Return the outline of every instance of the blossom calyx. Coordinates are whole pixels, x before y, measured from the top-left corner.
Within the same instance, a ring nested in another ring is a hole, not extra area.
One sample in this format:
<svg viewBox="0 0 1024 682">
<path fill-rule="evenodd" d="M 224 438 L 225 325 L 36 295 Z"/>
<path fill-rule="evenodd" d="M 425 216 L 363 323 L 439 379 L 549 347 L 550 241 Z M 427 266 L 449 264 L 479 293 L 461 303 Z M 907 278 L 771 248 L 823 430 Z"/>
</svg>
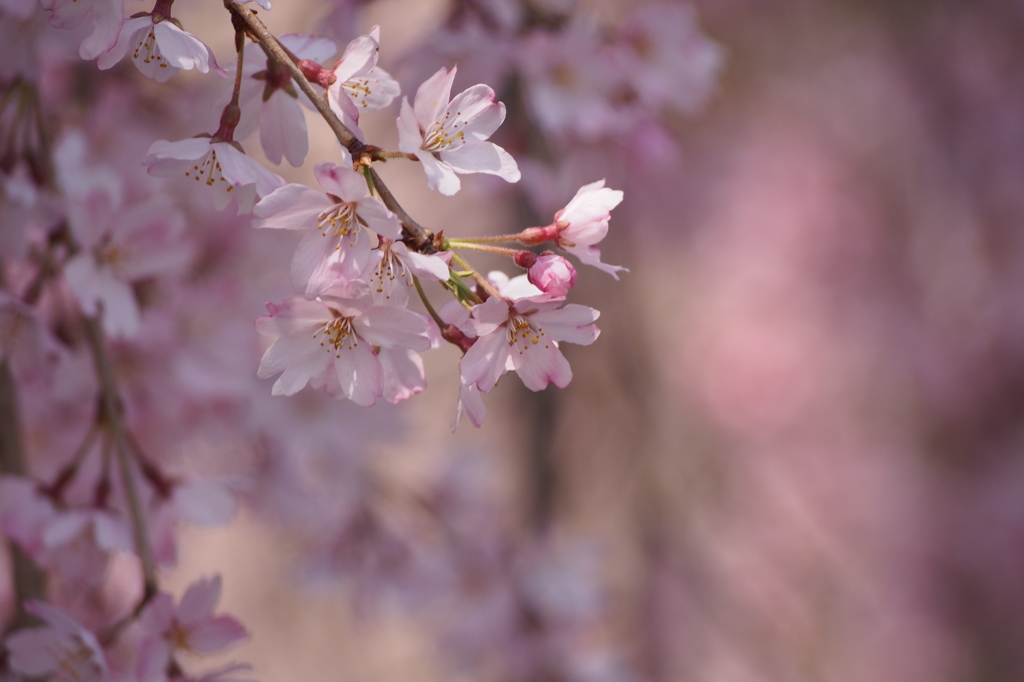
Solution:
<svg viewBox="0 0 1024 682">
<path fill-rule="evenodd" d="M 337 78 L 331 69 L 325 68 L 315 61 L 310 59 L 300 59 L 296 64 L 307 80 L 324 88 L 327 88 L 335 83 Z"/>
<path fill-rule="evenodd" d="M 560 226 L 557 221 L 545 227 L 532 227 L 524 229 L 519 235 L 519 242 L 527 246 L 534 246 L 549 242 L 557 242 L 561 231 L 566 225 Z"/>
</svg>

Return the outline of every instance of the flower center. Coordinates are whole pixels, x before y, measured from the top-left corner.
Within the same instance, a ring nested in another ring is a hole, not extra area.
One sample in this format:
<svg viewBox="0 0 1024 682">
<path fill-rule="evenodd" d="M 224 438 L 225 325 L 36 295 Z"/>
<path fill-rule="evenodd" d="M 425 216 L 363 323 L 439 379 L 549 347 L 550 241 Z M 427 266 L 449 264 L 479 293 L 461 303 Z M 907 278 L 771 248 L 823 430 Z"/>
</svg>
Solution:
<svg viewBox="0 0 1024 682">
<path fill-rule="evenodd" d="M 524 316 L 517 314 L 511 314 L 507 326 L 507 339 L 510 345 L 516 346 L 521 343 L 522 347 L 518 350 L 521 355 L 532 346 L 540 343 L 541 338 L 545 336 L 543 331 L 540 327 L 534 328 Z"/>
<path fill-rule="evenodd" d="M 230 192 L 234 186 L 223 177 L 221 165 L 217 159 L 215 147 L 211 146 L 210 152 L 199 162 L 192 165 L 185 173 L 186 177 L 191 177 L 198 181 L 204 180 L 207 185 L 213 187 L 218 181 L 226 184 L 225 191 Z"/>
<path fill-rule="evenodd" d="M 349 317 L 337 317 L 320 328 L 312 335 L 315 340 L 320 336 L 319 344 L 329 352 L 333 350 L 336 358 L 340 357 L 341 349 L 346 348 L 350 350 L 358 346 L 358 337 L 355 332 L 352 322 L 353 318 Z"/>
<path fill-rule="evenodd" d="M 130 257 L 129 251 L 121 245 L 111 242 L 98 248 L 96 254 L 96 258 L 99 264 L 109 266 L 116 273 L 120 273 Z"/>
<path fill-rule="evenodd" d="M 465 136 L 463 131 L 457 128 L 465 126 L 465 122 L 460 119 L 461 112 L 456 112 L 453 119 L 451 111 L 446 111 L 442 118 L 434 121 L 425 131 L 422 148 L 427 151 L 438 152 L 458 147 L 463 144 Z"/>
<path fill-rule="evenodd" d="M 53 680 L 76 682 L 84 677 L 88 677 L 87 669 L 96 667 L 92 660 L 92 650 L 82 641 L 76 637 L 71 640 L 57 640 L 51 645 L 47 647 L 47 651 L 52 657 L 56 664 L 53 674 Z"/>
<path fill-rule="evenodd" d="M 323 237 L 331 236 L 337 239 L 339 243 L 335 246 L 336 250 L 340 249 L 342 240 L 347 236 L 351 238 L 348 246 L 354 246 L 358 235 L 359 226 L 356 219 L 355 203 L 341 202 L 318 216 L 318 228 Z"/>
<path fill-rule="evenodd" d="M 373 91 L 373 84 L 379 83 L 379 79 L 359 78 L 351 79 L 342 84 L 342 88 L 354 101 L 358 105 L 365 109 L 368 108 L 368 100 Z"/>
<path fill-rule="evenodd" d="M 385 299 L 391 299 L 390 290 L 396 279 L 404 280 L 407 286 L 413 286 L 412 280 L 404 263 L 386 246 L 381 246 L 382 257 L 372 277 L 377 284 L 376 293 L 384 293 L 386 280 L 388 293 Z"/>
<path fill-rule="evenodd" d="M 150 27 L 142 36 L 137 45 L 133 54 L 133 61 L 141 61 L 146 64 L 154 63 L 158 64 L 160 68 L 167 68 L 168 64 L 164 58 L 160 53 L 159 48 L 156 43 L 154 28 Z"/>
</svg>

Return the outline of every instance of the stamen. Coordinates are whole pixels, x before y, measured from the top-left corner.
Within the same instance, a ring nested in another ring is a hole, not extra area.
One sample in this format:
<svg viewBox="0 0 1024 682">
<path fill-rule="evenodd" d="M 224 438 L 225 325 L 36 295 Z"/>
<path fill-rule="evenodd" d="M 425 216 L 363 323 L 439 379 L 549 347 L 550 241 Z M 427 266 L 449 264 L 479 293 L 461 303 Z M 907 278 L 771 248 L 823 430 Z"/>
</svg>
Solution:
<svg viewBox="0 0 1024 682">
<path fill-rule="evenodd" d="M 358 346 L 359 339 L 355 332 L 352 322 L 353 318 L 347 317 L 339 317 L 334 319 L 315 331 L 313 335 L 314 340 L 321 336 L 320 346 L 329 352 L 334 352 L 336 358 L 340 358 L 340 354 L 343 347 L 352 350 Z"/>
</svg>

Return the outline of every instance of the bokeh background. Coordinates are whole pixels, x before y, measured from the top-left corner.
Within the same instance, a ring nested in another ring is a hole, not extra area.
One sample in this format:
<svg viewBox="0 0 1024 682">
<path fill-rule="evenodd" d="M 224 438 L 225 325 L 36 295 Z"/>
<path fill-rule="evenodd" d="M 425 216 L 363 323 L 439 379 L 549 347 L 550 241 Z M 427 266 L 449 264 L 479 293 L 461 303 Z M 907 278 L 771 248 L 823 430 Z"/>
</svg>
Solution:
<svg viewBox="0 0 1024 682">
<path fill-rule="evenodd" d="M 419 168 L 388 163 L 381 172 L 411 213 L 432 229 L 465 236 L 542 224 L 584 184 L 602 178 L 625 193 L 601 250 L 605 261 L 630 268 L 619 280 L 583 265 L 571 300 L 601 309 L 601 336 L 592 347 L 565 349 L 576 375 L 567 389 L 530 393 L 509 375 L 489 397 L 486 425 L 449 430 L 457 387 L 455 348 L 428 356 L 430 391 L 395 410 L 361 412 L 305 396 L 288 415 L 256 407 L 268 422 L 305 419 L 327 440 L 333 417 L 347 425 L 345 453 L 309 455 L 299 464 L 246 455 L 197 467 L 235 477 L 249 504 L 225 530 L 184 530 L 179 564 L 166 583 L 179 591 L 204 572 L 225 575 L 224 608 L 249 625 L 254 639 L 226 657 L 250 661 L 263 682 L 418 680 L 726 682 L 1009 682 L 1024 679 L 1024 4 L 1015 0 L 701 0 L 687 5 L 696 29 L 658 37 L 676 64 L 685 102 L 631 107 L 629 125 L 602 127 L 600 108 L 578 98 L 560 130 L 539 121 L 528 75 L 551 45 L 513 43 L 516 2 L 382 0 L 324 5 L 282 1 L 263 17 L 274 32 L 322 30 L 344 40 L 381 25 L 381 64 L 398 77 L 406 94 L 438 67 L 460 61 L 456 90 L 484 79 L 509 106 L 509 118 L 496 139 L 522 161 L 522 188 L 474 176 L 454 201 L 428 194 Z M 639 12 L 680 2 L 581 1 L 529 5 L 592 18 L 599 41 L 623 36 Z M 220 55 L 229 55 L 231 36 L 212 21 L 194 29 Z M 366 126 L 368 140 L 393 146 L 396 134 L 388 118 Z M 316 141 L 309 163 L 332 158 L 332 143 L 310 118 Z M 600 56 L 596 75 L 573 61 L 578 84 L 602 91 Z M 372 514 L 353 501 L 373 497 Z"/>
<path fill-rule="evenodd" d="M 589 551 L 603 597 L 592 638 L 608 644 L 634 679 L 695 681 L 786 680 L 1016 680 L 1024 677 L 1024 187 L 1024 8 L 1017 2 L 826 2 L 773 0 L 696 2 L 699 26 L 721 49 L 722 62 L 704 106 L 662 118 L 676 148 L 662 155 L 624 138 L 571 147 L 563 160 L 579 184 L 602 177 L 626 193 L 602 250 L 605 260 L 631 268 L 621 281 L 582 267 L 576 300 L 601 309 L 602 336 L 592 348 L 567 350 L 576 376 L 567 390 L 534 395 L 505 380 L 490 402 L 488 422 L 480 433 L 459 432 L 455 441 L 498 471 L 508 522 L 549 544 Z M 282 645 L 253 644 L 260 671 L 277 671 L 310 679 L 432 678 L 447 675 L 428 634 L 400 616 L 347 619 L 344 595 L 329 602 L 280 592 L 278 567 L 273 589 L 235 582 L 228 592 L 241 612 L 272 605 L 266 637 Z M 408 23 L 405 2 L 370 3 L 361 22 L 381 24 L 385 45 L 430 41 L 448 7 L 444 2 Z M 445 436 L 449 405 L 413 406 L 434 450 L 453 447 Z M 393 451 L 389 466 L 421 476 L 435 461 L 415 447 Z M 624 19 L 637 3 L 605 2 L 589 7 L 608 26 Z M 440 361 L 433 368 L 432 385 L 453 387 Z M 260 536 L 246 563 L 274 553 Z M 488 227 L 500 233 L 516 219 L 491 215 Z M 679 60 L 686 59 L 687 36 L 679 35 Z M 266 604 L 253 604 L 252 591 L 268 593 Z"/>
</svg>

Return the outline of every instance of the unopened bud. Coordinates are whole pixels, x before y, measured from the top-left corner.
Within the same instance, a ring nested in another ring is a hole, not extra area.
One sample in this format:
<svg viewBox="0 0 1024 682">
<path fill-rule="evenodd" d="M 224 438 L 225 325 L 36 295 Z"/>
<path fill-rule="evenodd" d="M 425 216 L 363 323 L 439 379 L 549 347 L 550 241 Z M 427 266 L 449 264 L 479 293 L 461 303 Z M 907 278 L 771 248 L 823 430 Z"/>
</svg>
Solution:
<svg viewBox="0 0 1024 682">
<path fill-rule="evenodd" d="M 561 256 L 548 252 L 536 257 L 535 263 L 528 270 L 528 280 L 543 292 L 556 297 L 564 298 L 575 284 L 577 275 L 574 267 L 568 260 Z"/>
</svg>

